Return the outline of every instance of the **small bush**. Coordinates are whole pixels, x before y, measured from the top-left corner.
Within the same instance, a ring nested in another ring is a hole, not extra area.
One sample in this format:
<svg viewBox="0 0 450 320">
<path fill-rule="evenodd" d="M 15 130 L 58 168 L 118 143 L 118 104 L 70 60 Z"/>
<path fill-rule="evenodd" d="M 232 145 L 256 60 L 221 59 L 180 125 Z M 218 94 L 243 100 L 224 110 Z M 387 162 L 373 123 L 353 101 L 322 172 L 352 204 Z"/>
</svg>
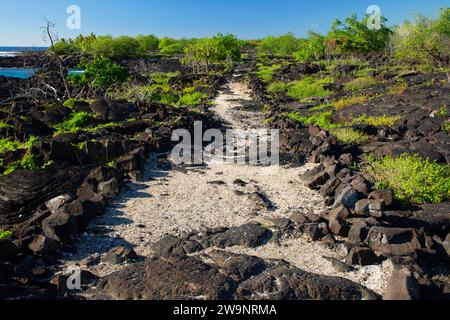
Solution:
<svg viewBox="0 0 450 320">
<path fill-rule="evenodd" d="M 273 83 L 268 87 L 268 92 L 271 93 L 286 93 L 289 88 L 289 83 L 279 82 L 278 81 Z"/>
<path fill-rule="evenodd" d="M 77 100 L 73 98 L 71 98 L 67 100 L 63 103 L 63 106 L 73 110 L 76 106 L 76 104 Z"/>
<path fill-rule="evenodd" d="M 439 109 L 437 113 L 437 116 L 440 117 L 444 118 L 448 116 L 449 112 L 448 114 L 448 109 L 446 105 L 442 105 Z"/>
<path fill-rule="evenodd" d="M 187 94 L 186 94 L 180 97 L 179 102 L 180 105 L 191 106 L 196 106 L 201 104 L 207 97 L 205 94 L 198 92 L 193 92 L 195 93 Z"/>
<path fill-rule="evenodd" d="M 388 90 L 389 94 L 394 95 L 400 95 L 404 93 L 408 87 L 408 84 L 405 82 L 404 81 L 400 81 L 388 88 Z"/>
<path fill-rule="evenodd" d="M 372 116 L 362 115 L 346 123 L 347 126 L 360 125 L 370 125 L 378 127 L 379 126 L 383 126 L 392 127 L 399 122 L 402 118 L 403 117 L 397 116 Z"/>
<path fill-rule="evenodd" d="M 287 93 L 288 96 L 294 99 L 299 100 L 306 98 L 315 97 L 321 97 L 331 95 L 332 91 L 324 89 L 323 85 L 334 81 L 328 78 L 319 80 L 317 80 L 312 77 L 307 77 L 303 79 L 292 83 L 291 83 Z"/>
<path fill-rule="evenodd" d="M 448 133 L 450 133 L 450 120 L 448 120 L 443 124 L 442 129 L 442 130 Z"/>
<path fill-rule="evenodd" d="M 7 239 L 11 237 L 13 233 L 12 231 L 8 230 L 6 231 L 0 231 L 0 239 Z"/>
<path fill-rule="evenodd" d="M 436 68 L 440 68 L 443 72 L 448 66 L 450 62 L 449 50 L 450 44 L 450 8 L 441 9 L 440 16 L 436 19 L 432 19 L 419 15 L 411 22 L 407 21 L 404 24 L 397 28 L 391 42 L 395 57 L 400 61 L 413 65 L 420 63 Z M 447 69 L 448 80 L 450 81 L 450 76 Z"/>
<path fill-rule="evenodd" d="M 93 114 L 85 112 L 79 112 L 77 113 L 72 113 L 71 117 L 67 120 L 60 124 L 56 126 L 56 129 L 58 129 L 58 131 L 69 132 L 77 132 L 85 128 L 93 119 Z"/>
<path fill-rule="evenodd" d="M 269 66 L 259 65 L 258 69 L 256 73 L 256 76 L 262 80 L 266 82 L 268 82 L 272 81 L 275 74 L 277 70 L 281 69 L 281 65 L 277 64 L 276 64 Z"/>
<path fill-rule="evenodd" d="M 13 151 L 21 148 L 23 144 L 17 141 L 14 141 L 8 138 L 3 138 L 1 139 L 0 140 L 0 154 L 5 153 L 9 151 Z"/>
<path fill-rule="evenodd" d="M 343 21 L 337 20 L 333 23 L 331 29 L 326 38 L 326 50 L 330 53 L 342 53 L 347 54 L 377 52 L 383 51 L 388 43 L 392 32 L 386 25 L 387 21 L 383 16 L 381 20 L 381 29 L 377 30 L 373 30 L 368 27 L 369 15 L 365 16 L 363 19 L 359 20 L 356 15 L 352 15 Z"/>
<path fill-rule="evenodd" d="M 292 33 L 288 33 L 288 34 L 277 37 L 270 36 L 262 40 L 259 46 L 259 52 L 269 54 L 280 56 L 290 56 L 299 49 L 300 44 L 300 40 Z"/>
<path fill-rule="evenodd" d="M 338 125 L 332 123 L 332 111 L 328 111 L 330 112 L 325 112 L 316 114 L 309 116 L 301 116 L 296 113 L 289 113 L 285 114 L 286 117 L 295 121 L 297 121 L 305 125 L 314 125 L 326 130 L 329 130 L 338 127 Z"/>
<path fill-rule="evenodd" d="M 88 86 L 97 90 L 105 90 L 115 84 L 122 83 L 128 79 L 129 74 L 127 69 L 114 63 L 106 57 L 98 56 L 85 66 L 81 65 L 79 66 L 85 69 L 85 73 L 70 75 L 69 80 L 73 86 Z"/>
<path fill-rule="evenodd" d="M 344 85 L 346 91 L 358 91 L 369 87 L 377 84 L 378 82 L 375 78 L 371 77 L 361 77 L 353 80 L 349 82 Z"/>
<path fill-rule="evenodd" d="M 7 124 L 4 122 L 0 122 L 0 129 L 14 128 L 10 125 L 8 124 Z"/>
<path fill-rule="evenodd" d="M 347 98 L 343 98 L 337 101 L 332 104 L 335 108 L 339 110 L 349 106 L 360 104 L 364 104 L 368 102 L 369 98 L 366 96 L 352 96 L 354 97 Z"/>
<path fill-rule="evenodd" d="M 170 72 L 166 73 L 153 73 L 151 76 L 152 80 L 156 83 L 160 85 L 168 85 L 171 79 L 174 78 L 178 77 L 180 74 L 179 72 Z"/>
<path fill-rule="evenodd" d="M 331 130 L 331 134 L 340 142 L 345 144 L 349 144 L 360 145 L 365 143 L 369 140 L 369 136 L 359 131 L 355 130 L 351 128 L 336 128 Z"/>
<path fill-rule="evenodd" d="M 316 33 L 310 32 L 308 39 L 301 39 L 300 41 L 299 50 L 294 53 L 293 57 L 299 61 L 302 62 L 315 60 L 316 61 L 322 59 L 325 55 L 325 37 L 321 35 Z"/>
<path fill-rule="evenodd" d="M 417 155 L 412 155 L 405 154 L 395 158 L 389 156 L 379 160 L 369 159 L 369 164 L 364 170 L 371 175 L 376 183 L 378 188 L 383 189 L 393 189 L 396 199 L 405 202 L 409 202 L 415 204 L 421 204 L 429 202 L 438 203 L 450 199 L 450 165 L 443 165 L 432 162 L 428 159 L 424 159 Z"/>
</svg>

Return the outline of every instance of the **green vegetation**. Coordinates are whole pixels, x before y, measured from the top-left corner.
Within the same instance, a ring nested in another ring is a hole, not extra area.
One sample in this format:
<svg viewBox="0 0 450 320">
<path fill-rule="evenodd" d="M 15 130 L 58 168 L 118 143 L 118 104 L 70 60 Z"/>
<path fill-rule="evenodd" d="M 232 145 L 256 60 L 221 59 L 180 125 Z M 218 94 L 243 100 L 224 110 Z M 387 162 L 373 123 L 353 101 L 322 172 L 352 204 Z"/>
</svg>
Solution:
<svg viewBox="0 0 450 320">
<path fill-rule="evenodd" d="M 19 141 L 14 141 L 8 138 L 4 138 L 0 139 L 0 154 L 5 153 L 9 151 L 13 151 L 14 150 L 19 149 L 22 147 L 22 143 L 18 142 Z"/>
<path fill-rule="evenodd" d="M 32 170 L 38 169 L 40 167 L 38 163 L 38 156 L 31 154 L 29 150 L 21 160 L 12 163 L 8 165 L 8 166 L 4 172 L 3 175 L 7 175 L 19 169 Z"/>
<path fill-rule="evenodd" d="M 95 90 L 105 90 L 114 85 L 126 81 L 129 76 L 128 70 L 114 63 L 109 59 L 102 56 L 98 56 L 85 65 L 80 65 L 80 68 L 86 69 L 84 73 L 71 75 L 69 77 L 69 81 L 76 86 L 88 86 Z"/>
<path fill-rule="evenodd" d="M 102 55 L 111 58 L 126 58 L 140 56 L 144 56 L 153 53 L 159 49 L 160 41 L 158 38 L 152 35 L 139 35 L 135 38 L 127 36 L 111 37 L 113 36 L 97 36 L 93 34 L 87 36 L 80 35 L 75 40 L 69 39 L 70 40 L 62 39 L 57 42 L 51 50 L 57 54 L 64 55 L 79 53 L 84 53 L 92 55 Z"/>
<path fill-rule="evenodd" d="M 383 126 L 392 127 L 402 120 L 402 117 L 398 116 L 368 116 L 364 114 L 346 123 L 347 126 L 362 125 Z"/>
<path fill-rule="evenodd" d="M 9 230 L 5 231 L 0 231 L 0 240 L 3 239 L 7 239 L 11 237 L 13 233 L 13 231 Z"/>
<path fill-rule="evenodd" d="M 352 15 L 343 21 L 337 20 L 333 23 L 331 29 L 326 38 L 326 48 L 327 52 L 337 54 L 367 53 L 383 51 L 388 43 L 391 36 L 392 32 L 386 25 L 387 21 L 383 16 L 381 20 L 381 29 L 377 30 L 371 30 L 368 26 L 368 21 L 369 17 L 367 16 L 360 20 L 359 21 L 356 15 Z"/>
<path fill-rule="evenodd" d="M 180 105 L 191 106 L 196 106 L 201 104 L 204 100 L 208 98 L 208 96 L 200 92 L 195 92 L 193 93 L 189 93 L 184 95 L 179 98 L 179 103 Z"/>
<path fill-rule="evenodd" d="M 335 107 L 335 108 L 339 110 L 349 106 L 360 104 L 364 104 L 368 102 L 370 97 L 362 95 L 357 95 L 359 96 L 355 96 L 347 98 L 343 98 L 337 101 L 332 103 L 331 105 Z"/>
<path fill-rule="evenodd" d="M 19 169 L 34 170 L 39 168 L 39 164 L 38 157 L 32 153 L 32 147 L 38 143 L 39 139 L 34 136 L 30 136 L 28 140 L 22 143 L 21 142 L 13 141 L 9 140 L 8 144 L 10 149 L 6 151 L 14 151 L 12 150 L 22 149 L 26 150 L 26 152 L 22 159 L 11 163 L 6 167 L 2 175 L 6 175 L 11 173 Z M 0 166 L 3 167 L 3 159 L 0 159 Z"/>
<path fill-rule="evenodd" d="M 450 120 L 448 120 L 443 124 L 442 129 L 442 130 L 448 133 L 450 133 Z"/>
<path fill-rule="evenodd" d="M 219 34 L 212 38 L 205 38 L 192 41 L 184 50 L 185 56 L 182 60 L 182 62 L 191 66 L 194 73 L 209 72 L 211 65 L 218 64 L 225 64 L 229 66 L 234 62 L 239 61 L 241 58 L 240 48 L 238 39 L 232 35 L 225 35 Z"/>
<path fill-rule="evenodd" d="M 261 64 L 258 64 L 258 69 L 256 72 L 256 76 L 262 80 L 266 82 L 268 82 L 272 81 L 275 74 L 281 67 L 281 65 L 279 64 L 275 64 L 270 66 L 266 66 Z"/>
<path fill-rule="evenodd" d="M 85 128 L 85 127 L 91 123 L 94 117 L 92 113 L 84 112 L 78 112 L 76 113 L 72 113 L 69 119 L 68 119 L 62 123 L 57 125 L 56 128 L 59 132 L 69 132 L 73 133 L 78 132 Z"/>
<path fill-rule="evenodd" d="M 375 78 L 371 77 L 360 77 L 348 82 L 344 85 L 346 91 L 359 91 L 361 90 L 377 84 L 378 82 Z"/>
<path fill-rule="evenodd" d="M 436 20 L 419 15 L 418 14 L 412 22 L 408 21 L 396 29 L 394 36 L 392 38 L 392 47 L 396 58 L 400 61 L 413 65 L 417 63 L 421 63 L 428 66 L 441 69 L 442 72 L 447 68 L 446 73 L 450 82 L 450 75 L 448 71 L 448 66 L 450 62 L 449 50 L 450 46 L 450 8 L 446 8 L 441 10 L 439 17 Z"/>
<path fill-rule="evenodd" d="M 439 109 L 438 113 L 437 111 L 437 116 L 440 117 L 444 118 L 448 116 L 449 112 L 448 114 L 448 109 L 446 105 L 442 105 Z"/>
<path fill-rule="evenodd" d="M 335 137 L 337 141 L 346 144 L 353 144 L 358 145 L 366 143 L 369 139 L 369 136 L 359 131 L 355 130 L 351 128 L 336 128 L 331 130 L 331 134 Z"/>
<path fill-rule="evenodd" d="M 340 125 L 334 124 L 332 122 L 332 111 L 328 111 L 330 112 L 326 112 L 310 115 L 312 116 L 301 116 L 297 113 L 289 113 L 283 114 L 288 118 L 297 121 L 305 125 L 314 125 L 326 130 L 329 130 L 337 127 Z"/>
<path fill-rule="evenodd" d="M 404 93 L 408 87 L 408 84 L 404 81 L 397 81 L 397 83 L 389 87 L 388 90 L 389 94 L 394 95 L 400 95 Z"/>
<path fill-rule="evenodd" d="M 393 190 L 396 198 L 401 201 L 408 202 L 415 204 L 420 204 L 428 202 L 437 203 L 450 199 L 450 165 L 443 165 L 432 162 L 428 159 L 424 159 L 417 155 L 411 155 L 405 154 L 395 158 L 391 157 L 387 157 L 377 160 L 373 158 L 369 159 L 369 165 L 364 169 L 366 173 L 372 176 L 376 183 L 378 188 L 383 189 L 389 188 Z"/>
<path fill-rule="evenodd" d="M 290 56 L 294 54 L 298 49 L 300 44 L 300 40 L 292 33 L 287 34 L 282 36 L 276 37 L 270 36 L 262 40 L 258 48 L 261 53 L 270 54 L 280 56 Z"/>
<path fill-rule="evenodd" d="M 289 84 L 287 83 L 276 81 L 269 85 L 268 90 L 269 93 L 286 93 L 289 88 Z"/>
<path fill-rule="evenodd" d="M 309 32 L 309 39 L 301 39 L 299 47 L 297 51 L 293 53 L 293 57 L 297 60 L 301 62 L 311 61 L 313 60 L 317 61 L 321 59 L 325 56 L 326 47 L 325 46 L 325 37 L 319 34 L 313 32 Z"/>
<path fill-rule="evenodd" d="M 0 129 L 4 129 L 13 128 L 11 125 L 7 124 L 4 122 L 0 122 Z"/>
<path fill-rule="evenodd" d="M 305 98 L 316 97 L 321 97 L 330 95 L 333 92 L 322 87 L 326 84 L 333 82 L 333 80 L 329 78 L 321 79 L 318 80 L 312 77 L 306 77 L 301 80 L 297 81 L 290 84 L 287 93 L 288 96 L 294 99 L 300 100 Z"/>
<path fill-rule="evenodd" d="M 301 62 L 315 60 L 319 60 L 331 54 L 360 54 L 384 51 L 389 41 L 393 31 L 386 26 L 387 21 L 383 16 L 381 20 L 381 29 L 377 30 L 371 30 L 368 26 L 368 22 L 369 16 L 365 16 L 360 21 L 355 14 L 342 21 L 336 19 L 327 35 L 321 35 L 310 31 L 307 39 L 297 38 L 292 32 L 278 37 L 270 36 L 262 40 L 258 48 L 261 54 L 269 54 L 284 57 L 293 57 Z"/>
</svg>

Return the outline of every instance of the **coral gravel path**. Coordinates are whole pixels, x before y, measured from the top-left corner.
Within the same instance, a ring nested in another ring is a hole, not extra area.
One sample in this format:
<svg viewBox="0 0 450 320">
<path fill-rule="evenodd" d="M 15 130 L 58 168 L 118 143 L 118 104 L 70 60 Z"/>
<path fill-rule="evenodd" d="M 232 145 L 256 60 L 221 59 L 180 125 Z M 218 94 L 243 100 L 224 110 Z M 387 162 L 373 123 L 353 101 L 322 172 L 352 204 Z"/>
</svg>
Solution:
<svg viewBox="0 0 450 320">
<path fill-rule="evenodd" d="M 184 233 L 209 228 L 238 226 L 254 221 L 270 226 L 275 218 L 288 217 L 295 211 L 319 214 L 324 209 L 322 196 L 303 185 L 300 175 L 314 166 L 309 164 L 299 167 L 282 166 L 275 174 L 268 174 L 259 166 L 222 164 L 217 163 L 204 167 L 172 167 L 167 159 L 167 155 L 154 155 L 148 162 L 144 182 L 128 184 L 104 215 L 98 218 L 81 238 L 75 253 L 66 255 L 64 268 L 80 265 L 101 276 L 107 275 L 124 266 L 114 266 L 102 261 L 101 257 L 112 248 L 119 246 L 131 246 L 139 255 L 146 256 L 151 255 L 151 245 L 167 234 L 179 236 Z M 338 258 L 338 254 L 323 243 L 310 241 L 302 236 L 270 243 L 254 249 L 237 247 L 227 249 L 228 251 L 256 256 L 266 259 L 283 259 L 308 272 L 331 276 L 340 276 L 361 284 L 381 294 L 386 278 L 382 266 L 361 267 L 351 272 L 342 273 L 335 270 L 329 260 L 323 257 Z M 223 87 L 215 101 L 213 111 L 232 129 L 251 129 L 260 128 L 263 119 L 261 111 L 254 105 L 248 88 L 240 79 L 239 75 L 235 75 L 231 81 Z M 262 206 L 255 194 L 263 194 L 272 204 L 267 207 Z"/>
</svg>

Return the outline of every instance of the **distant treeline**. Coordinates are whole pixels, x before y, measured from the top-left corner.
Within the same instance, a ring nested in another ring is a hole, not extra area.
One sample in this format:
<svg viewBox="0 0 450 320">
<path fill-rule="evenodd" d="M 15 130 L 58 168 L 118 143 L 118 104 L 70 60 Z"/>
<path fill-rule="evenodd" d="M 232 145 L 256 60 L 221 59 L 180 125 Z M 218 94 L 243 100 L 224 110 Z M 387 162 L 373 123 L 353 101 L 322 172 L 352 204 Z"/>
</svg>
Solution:
<svg viewBox="0 0 450 320">
<path fill-rule="evenodd" d="M 187 39 L 159 38 L 153 35 L 140 35 L 135 37 L 125 36 L 116 37 L 91 35 L 87 36 L 80 35 L 75 39 L 62 39 L 49 49 L 60 55 L 83 53 L 95 56 L 100 55 L 110 58 L 125 58 L 150 55 L 156 53 L 166 55 L 185 54 L 185 61 L 195 67 L 208 69 L 209 64 L 240 60 L 241 49 L 248 48 L 257 48 L 259 53 L 288 57 L 292 57 L 302 62 L 323 59 L 337 54 L 341 55 L 364 54 L 389 51 L 398 59 L 406 62 L 428 64 L 444 69 L 449 66 L 450 38 L 450 8 L 443 8 L 439 13 L 438 18 L 434 19 L 418 15 L 411 21 L 406 21 L 400 26 L 388 27 L 386 18 L 381 17 L 380 26 L 377 30 L 370 28 L 368 23 L 369 15 L 359 20 L 355 14 L 342 21 L 337 20 L 333 23 L 328 33 L 324 35 L 310 32 L 308 38 L 299 38 L 291 33 L 276 37 L 271 36 L 258 40 L 239 40 L 235 36 L 219 34 L 213 38 Z"/>
</svg>

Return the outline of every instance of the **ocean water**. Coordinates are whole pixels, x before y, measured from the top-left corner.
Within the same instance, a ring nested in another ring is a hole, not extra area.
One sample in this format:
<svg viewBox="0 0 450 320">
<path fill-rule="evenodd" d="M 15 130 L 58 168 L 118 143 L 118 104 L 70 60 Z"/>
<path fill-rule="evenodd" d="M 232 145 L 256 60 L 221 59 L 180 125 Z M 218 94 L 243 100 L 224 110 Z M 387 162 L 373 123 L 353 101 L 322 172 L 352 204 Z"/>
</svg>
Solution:
<svg viewBox="0 0 450 320">
<path fill-rule="evenodd" d="M 0 76 L 2 76 L 12 78 L 26 79 L 30 78 L 35 75 L 35 73 L 40 69 L 32 68 L 0 68 Z M 68 71 L 68 75 L 72 75 L 81 74 L 85 72 L 84 70 L 80 69 L 69 69 Z"/>
<path fill-rule="evenodd" d="M 30 68 L 0 68 L 0 76 L 8 77 L 12 78 L 27 79 L 31 77 L 36 73 L 38 69 Z"/>
<path fill-rule="evenodd" d="M 39 52 L 47 50 L 47 47 L 24 47 L 0 46 L 0 57 L 13 57 L 18 55 L 19 53 L 24 52 Z"/>
</svg>

